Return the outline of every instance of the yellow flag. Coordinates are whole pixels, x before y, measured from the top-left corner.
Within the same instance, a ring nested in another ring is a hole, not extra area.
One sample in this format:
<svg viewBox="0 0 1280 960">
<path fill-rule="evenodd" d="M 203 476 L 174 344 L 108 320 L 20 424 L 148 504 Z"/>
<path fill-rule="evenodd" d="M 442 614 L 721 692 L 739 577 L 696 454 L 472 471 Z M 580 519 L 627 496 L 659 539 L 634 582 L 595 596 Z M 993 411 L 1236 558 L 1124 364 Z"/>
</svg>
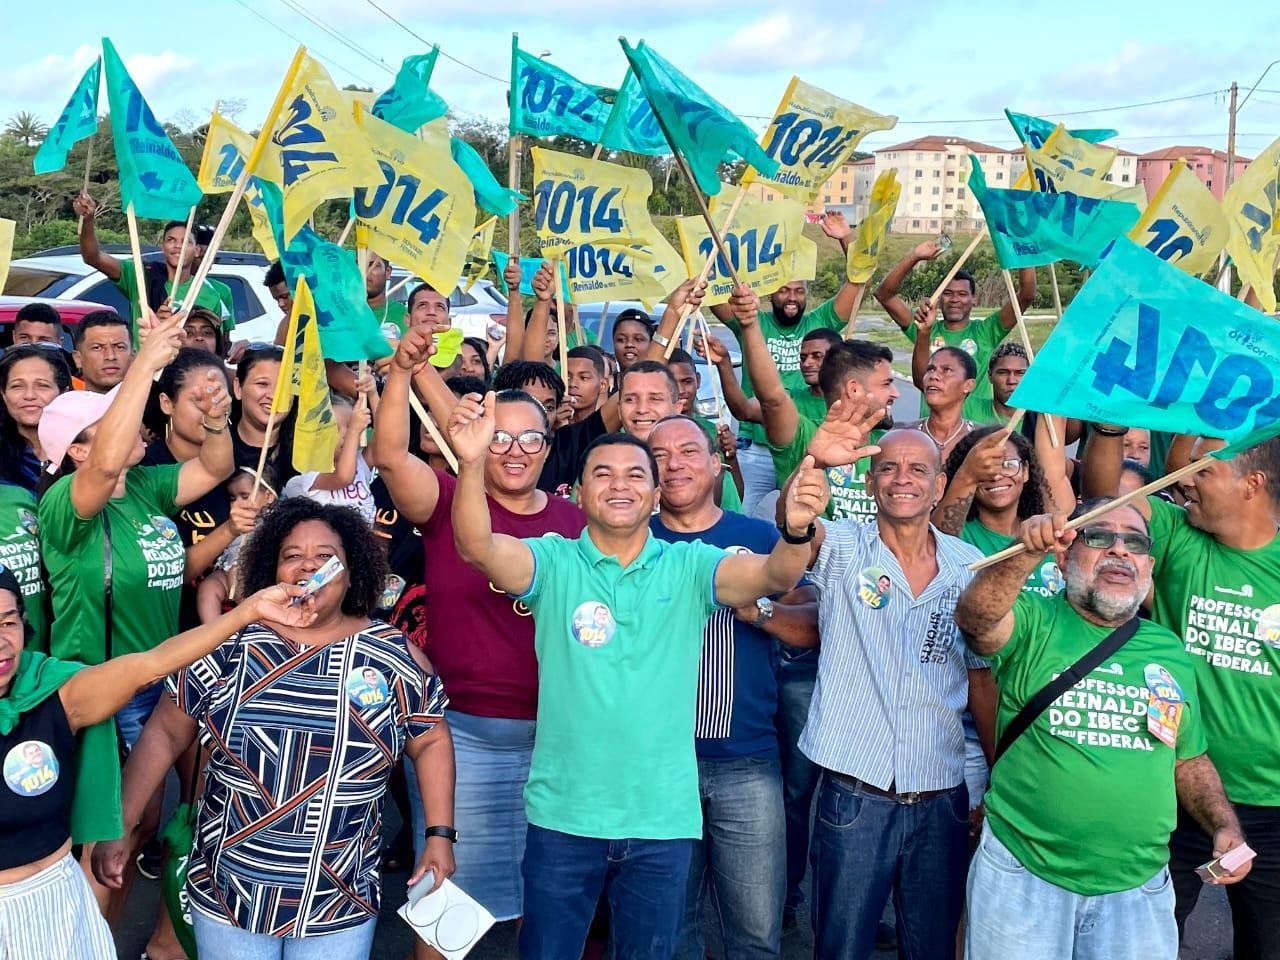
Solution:
<svg viewBox="0 0 1280 960">
<path fill-rule="evenodd" d="M 798 268 L 796 256 L 800 249 L 804 220 L 804 208 L 799 202 L 788 199 L 765 203 L 748 197 L 740 206 L 730 229 L 724 230 L 723 225 L 738 188 L 727 186 L 716 195 L 711 208 L 712 219 L 722 236 L 734 268 L 740 280 L 761 296 L 770 295 L 790 280 Z M 676 228 L 688 276 L 696 276 L 714 249 L 714 241 L 702 217 L 693 216 L 677 219 Z M 708 280 L 703 306 L 711 306 L 727 302 L 733 288 L 733 280 L 727 266 L 717 252 Z"/>
<path fill-rule="evenodd" d="M 491 263 L 490 257 L 497 217 L 494 216 L 476 226 L 466 253 L 466 261 L 463 273 L 466 280 L 462 291 L 469 291 L 474 284 L 488 273 Z"/>
<path fill-rule="evenodd" d="M 1222 205 L 1230 226 L 1226 249 L 1235 263 L 1243 283 L 1250 284 L 1267 313 L 1275 312 L 1277 306 L 1274 285 L 1277 255 L 1280 251 L 1280 234 L 1276 227 L 1280 211 L 1280 138 L 1252 161 L 1243 173 L 1227 190 Z"/>
<path fill-rule="evenodd" d="M 534 147 L 531 152 L 533 158 L 534 212 L 535 227 L 540 249 L 544 256 L 556 257 L 560 251 L 586 243 L 596 246 L 659 246 L 661 236 L 646 207 L 652 190 L 652 180 L 645 170 Z"/>
<path fill-rule="evenodd" d="M 664 238 L 659 237 L 657 246 L 614 247 L 585 244 L 571 248 L 564 253 L 571 302 L 578 304 L 632 300 L 653 303 L 659 301 L 684 280 L 685 268 L 679 254 Z"/>
<path fill-rule="evenodd" d="M 891 129 L 899 122 L 896 116 L 883 115 L 833 95 L 793 77 L 761 142 L 765 152 L 781 164 L 776 174 L 767 178 L 760 177 L 749 167 L 741 182 L 744 186 L 757 180 L 805 205 L 813 204 L 821 193 L 824 185 L 841 165 L 847 160 L 868 133 Z"/>
<path fill-rule="evenodd" d="M 791 254 L 793 266 L 790 270 L 787 282 L 802 281 L 808 282 L 816 279 L 818 250 L 816 242 L 802 235 L 798 240 L 795 251 Z"/>
<path fill-rule="evenodd" d="M 254 138 L 230 121 L 215 112 L 212 116 L 207 132 L 197 180 L 202 191 L 209 195 L 231 192 L 243 169 L 254 146 Z M 253 237 L 268 258 L 277 261 L 279 256 L 271 226 L 264 210 L 256 184 L 251 178 L 246 185 L 243 198 L 251 220 Z M 260 163 L 263 178 L 275 176 L 274 182 L 279 183 L 279 167 L 278 150 L 269 142 L 264 149 L 265 161 Z"/>
<path fill-rule="evenodd" d="M 1229 231 L 1227 218 L 1218 202 L 1204 184 L 1197 178 L 1184 161 L 1179 160 L 1165 180 L 1128 236 L 1135 241 L 1190 274 L 1199 275 L 1210 268 L 1227 242 Z"/>
<path fill-rule="evenodd" d="M 1139 183 L 1125 188 L 1101 179 L 1088 176 L 1063 163 L 1041 150 L 1037 150 L 1028 144 L 1023 147 L 1028 163 L 1027 169 L 1034 179 L 1028 182 L 1026 188 L 1049 192 L 1075 193 L 1079 196 L 1131 203 L 1144 210 L 1147 203 L 1145 188 Z"/>
<path fill-rule="evenodd" d="M 382 182 L 381 170 L 357 128 L 351 106 L 321 65 L 303 51 L 296 58 L 276 98 L 283 107 L 270 118 L 268 143 L 278 149 L 275 156 L 268 154 L 254 159 L 253 173 L 282 184 L 284 232 L 286 241 L 296 235 L 313 211 L 324 199 L 349 197 L 357 186 Z"/>
<path fill-rule="evenodd" d="M 1109 170 L 1118 153 L 1116 148 L 1093 143 L 1069 134 L 1060 123 L 1044 142 L 1042 152 L 1068 168 L 1092 179 L 1101 180 Z"/>
<path fill-rule="evenodd" d="M 889 168 L 880 174 L 873 185 L 868 213 L 861 222 L 847 255 L 847 278 L 852 283 L 866 283 L 871 279 L 877 265 L 882 244 L 894 215 L 902 187 L 896 180 L 896 168 Z"/>
<path fill-rule="evenodd" d="M 357 124 L 381 171 L 375 180 L 364 181 L 354 194 L 353 207 L 360 224 L 368 228 L 368 247 L 392 263 L 405 266 L 440 291 L 452 291 L 462 273 L 475 221 L 474 189 L 447 149 L 443 151 L 356 107 Z"/>
<path fill-rule="evenodd" d="M 328 473 L 334 469 L 334 456 L 339 443 L 338 428 L 332 412 L 318 325 L 312 296 L 305 279 L 300 278 L 295 295 L 295 313 L 302 344 L 296 369 L 299 405 L 293 444 L 293 467 L 301 473 L 312 472 Z M 279 381 L 284 379 L 282 369 Z"/>
<path fill-rule="evenodd" d="M 0 291 L 3 291 L 9 273 L 16 228 L 16 221 L 0 218 Z"/>
<path fill-rule="evenodd" d="M 302 342 L 298 335 L 300 325 L 304 328 L 314 321 L 314 305 L 306 279 L 300 276 L 293 298 L 293 306 L 283 344 L 283 356 L 272 399 L 271 412 L 280 417 L 287 415 L 292 405 L 294 397 L 299 394 Z"/>
</svg>

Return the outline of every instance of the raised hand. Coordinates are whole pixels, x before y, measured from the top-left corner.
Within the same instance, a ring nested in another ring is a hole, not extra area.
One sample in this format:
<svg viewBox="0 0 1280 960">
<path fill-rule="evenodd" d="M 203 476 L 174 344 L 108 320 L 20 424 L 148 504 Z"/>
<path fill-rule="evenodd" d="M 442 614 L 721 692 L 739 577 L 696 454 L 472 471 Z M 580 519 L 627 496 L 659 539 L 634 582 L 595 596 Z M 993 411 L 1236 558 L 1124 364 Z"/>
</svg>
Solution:
<svg viewBox="0 0 1280 960">
<path fill-rule="evenodd" d="M 401 369 L 416 373 L 425 365 L 436 351 L 433 326 L 425 324 L 412 327 L 405 332 L 398 344 L 393 357 L 394 364 Z"/>
<path fill-rule="evenodd" d="M 98 208 L 97 204 L 87 192 L 83 191 L 73 198 L 72 203 L 73 210 L 78 216 L 91 219 L 95 217 Z"/>
<path fill-rule="evenodd" d="M 176 356 L 184 341 L 183 324 L 186 314 L 178 313 L 165 320 L 156 322 L 147 329 L 143 324 L 141 344 L 133 365 L 143 368 L 149 375 L 153 375 L 164 369 Z"/>
<path fill-rule="evenodd" d="M 523 275 L 519 257 L 512 256 L 508 261 L 503 274 L 510 295 L 514 297 L 518 295 Z"/>
<path fill-rule="evenodd" d="M 668 309 L 673 309 L 682 313 L 686 307 L 691 311 L 699 309 L 705 294 L 707 285 L 705 280 L 699 282 L 697 277 L 687 279 L 678 286 L 669 296 L 667 302 Z"/>
<path fill-rule="evenodd" d="M 912 254 L 918 260 L 931 260 L 937 257 L 941 251 L 941 249 L 935 240 L 928 240 L 916 245 L 913 249 Z"/>
<path fill-rule="evenodd" d="M 830 491 L 825 471 L 817 466 L 814 456 L 809 455 L 804 458 L 794 477 L 788 490 L 785 517 L 786 529 L 793 535 L 802 535 L 827 507 L 830 497 Z"/>
<path fill-rule="evenodd" d="M 307 595 L 304 587 L 297 584 L 281 583 L 259 591 L 243 601 L 250 605 L 255 620 L 269 622 L 292 627 L 307 627 L 316 619 L 314 595 Z"/>
<path fill-rule="evenodd" d="M 1049 553 L 1062 554 L 1076 538 L 1076 531 L 1066 529 L 1067 518 L 1065 514 L 1054 515 L 1042 514 L 1026 519 L 1022 524 L 1020 538 L 1030 553 L 1037 556 Z"/>
<path fill-rule="evenodd" d="M 734 433 L 727 424 L 719 423 L 717 427 L 717 444 L 724 460 L 731 461 L 737 459 L 737 439 Z"/>
<path fill-rule="evenodd" d="M 541 302 L 550 301 L 553 297 L 555 286 L 555 267 L 552 261 L 546 259 L 530 281 L 536 297 Z"/>
<path fill-rule="evenodd" d="M 917 308 L 914 315 L 914 323 L 917 337 L 922 336 L 927 337 L 931 336 L 934 323 L 937 316 L 937 305 L 926 298 Z"/>
<path fill-rule="evenodd" d="M 746 327 L 757 323 L 759 310 L 759 299 L 751 289 L 744 284 L 735 288 L 730 296 L 729 305 L 733 315 L 740 327 Z"/>
<path fill-rule="evenodd" d="M 838 241 L 848 237 L 852 232 L 843 213 L 834 210 L 824 212 L 821 216 L 819 223 L 824 233 L 829 237 Z"/>
<path fill-rule="evenodd" d="M 495 409 L 495 394 L 490 390 L 482 399 L 476 394 L 469 394 L 461 398 L 451 413 L 447 425 L 448 439 L 460 463 L 472 464 L 483 460 L 496 430 Z"/>
<path fill-rule="evenodd" d="M 973 445 L 962 464 L 961 468 L 974 483 L 990 482 L 998 478 L 1001 474 L 1007 440 L 1003 430 L 996 430 Z"/>
<path fill-rule="evenodd" d="M 727 348 L 717 337 L 711 336 L 704 339 L 701 335 L 693 337 L 693 345 L 695 353 L 713 365 L 717 365 L 728 362 L 730 358 Z"/>
<path fill-rule="evenodd" d="M 867 444 L 870 434 L 884 417 L 885 408 L 860 392 L 837 400 L 829 409 L 827 416 L 817 429 L 806 451 L 820 467 L 845 466 L 879 452 L 880 447 Z"/>
<path fill-rule="evenodd" d="M 230 401 L 226 386 L 226 377 L 219 370 L 207 369 L 201 391 L 197 395 L 194 402 L 201 411 L 206 425 L 212 424 L 215 430 L 225 429 Z"/>
</svg>

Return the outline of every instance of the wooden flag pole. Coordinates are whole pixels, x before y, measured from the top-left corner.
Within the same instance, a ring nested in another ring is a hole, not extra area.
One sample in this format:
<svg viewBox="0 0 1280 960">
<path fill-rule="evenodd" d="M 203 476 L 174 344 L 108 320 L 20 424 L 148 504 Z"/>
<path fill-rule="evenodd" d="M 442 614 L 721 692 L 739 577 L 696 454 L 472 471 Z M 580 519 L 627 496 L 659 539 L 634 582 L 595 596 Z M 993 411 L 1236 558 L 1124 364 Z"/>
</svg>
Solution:
<svg viewBox="0 0 1280 960">
<path fill-rule="evenodd" d="M 606 326 L 611 301 L 604 301 L 598 329 L 595 341 L 595 346 L 600 346 L 602 343 Z"/>
<path fill-rule="evenodd" d="M 720 231 L 715 225 L 706 201 L 684 157 L 673 147 L 674 155 L 678 165 L 690 186 L 702 216 L 712 236 L 716 248 L 723 259 L 735 287 L 741 286 L 741 281 L 736 272 L 733 262 L 729 255 Z M 745 195 L 745 188 L 739 186 L 739 197 Z M 655 112 L 655 118 L 659 115 Z"/>
<path fill-rule="evenodd" d="M 508 145 L 508 185 L 511 190 L 518 190 L 520 181 L 520 161 L 523 144 L 523 138 L 518 135 L 514 135 L 509 138 Z M 513 257 L 518 256 L 520 249 L 520 212 L 518 202 L 508 216 L 509 239 L 508 244 L 508 254 Z"/>
<path fill-rule="evenodd" d="M 131 258 L 134 269 L 139 305 L 139 334 L 143 328 L 149 331 L 153 324 L 151 312 L 146 295 L 146 281 L 144 273 L 137 222 L 133 205 L 131 202 L 126 209 L 126 216 L 131 249 Z"/>
<path fill-rule="evenodd" d="M 445 459 L 456 475 L 459 468 L 457 459 L 435 422 L 411 388 L 409 394 L 409 404 L 422 422 L 424 427 L 437 445 Z"/>
<path fill-rule="evenodd" d="M 1066 524 L 1065 529 L 1076 530 L 1110 512 L 1168 487 L 1185 477 L 1204 469 L 1211 465 L 1216 458 L 1211 455 L 1207 455 L 1135 490 L 1099 506 Z M 971 572 L 980 570 L 1026 552 L 1026 546 L 1020 542 L 969 565 Z"/>
<path fill-rule="evenodd" d="M 849 319 L 843 330 L 842 335 L 846 340 L 853 335 L 860 306 L 863 301 L 866 290 L 867 283 L 862 283 L 855 295 L 855 299 L 851 310 Z"/>
<path fill-rule="evenodd" d="M 670 341 L 664 351 L 664 359 L 669 359 L 678 342 L 687 321 L 694 309 L 686 303 Z M 739 209 L 746 195 L 746 190 L 741 188 L 730 207 L 725 220 L 725 229 L 729 229 L 732 225 Z M 717 251 L 713 249 L 707 257 L 701 270 L 698 275 L 696 286 L 705 282 L 710 273 L 717 255 Z"/>
<path fill-rule="evenodd" d="M 555 259 L 556 269 L 557 294 L 556 299 L 560 306 L 557 319 L 558 353 L 560 373 L 562 377 L 567 377 L 567 342 L 568 304 L 562 299 L 567 286 L 565 275 L 565 266 L 563 256 Z"/>
<path fill-rule="evenodd" d="M 1016 430 L 1023 419 L 1026 411 L 1020 409 L 1014 411 L 1013 415 L 1005 426 L 1000 432 L 1002 442 L 1007 441 L 1012 434 Z"/>
<path fill-rule="evenodd" d="M 358 363 L 358 372 L 357 370 L 358 381 L 362 381 L 367 376 L 368 370 L 368 361 L 362 358 Z M 360 391 L 356 404 L 357 409 L 368 406 L 368 395 Z M 367 446 L 368 438 L 368 430 L 362 430 L 359 442 L 359 446 L 363 449 Z"/>
<path fill-rule="evenodd" d="M 1014 314 L 1016 323 L 1024 349 L 1027 355 L 1029 365 L 1034 359 L 1034 354 L 1017 294 L 1010 271 L 1002 268 L 1000 272 L 1003 278 Z M 1055 426 L 1051 418 L 1046 421 L 1051 444 L 1056 450 L 1060 445 Z"/>
<path fill-rule="evenodd" d="M 719 379 L 719 372 L 711 363 L 708 341 L 709 335 L 709 327 L 702 313 L 698 311 L 696 315 L 698 328 L 701 335 L 704 354 L 708 359 L 709 371 L 709 376 L 711 380 L 716 407 L 716 419 L 719 424 L 724 424 L 724 404 Z"/>
<path fill-rule="evenodd" d="M 355 224 L 357 218 L 353 216 L 347 222 L 336 241 L 336 245 L 340 247 L 344 246 Z"/>
<path fill-rule="evenodd" d="M 268 421 L 266 425 L 263 444 L 254 476 L 254 482 L 251 492 L 251 501 L 256 501 L 257 491 L 263 483 L 263 474 L 267 457 L 271 448 L 272 433 L 277 414 L 273 406 L 269 413 Z"/>
<path fill-rule="evenodd" d="M 175 312 L 181 307 L 183 302 L 177 299 L 177 291 L 181 282 L 186 250 L 189 242 L 194 247 L 194 240 L 191 236 L 196 211 L 196 207 L 192 205 L 186 223 L 183 242 L 180 248 L 179 257 L 175 270 L 174 278 L 171 290 L 171 305 Z"/>
<path fill-rule="evenodd" d="M 84 176 L 83 180 L 82 193 L 87 194 L 90 180 L 92 155 L 93 151 L 93 143 L 96 136 L 96 128 L 95 133 L 88 138 L 88 142 L 86 150 L 86 156 Z M 77 233 L 83 225 L 84 218 L 82 215 L 78 220 Z"/>
<path fill-rule="evenodd" d="M 599 160 L 603 149 L 603 144 L 596 144 L 593 152 L 591 158 L 593 160 Z"/>
<path fill-rule="evenodd" d="M 1055 264 L 1051 263 L 1049 266 L 1054 307 L 1057 318 L 1061 321 L 1063 314 L 1063 310 Z"/>
<path fill-rule="evenodd" d="M 409 274 L 388 289 L 386 296 L 389 299 L 396 293 L 414 280 L 413 274 Z"/>
<path fill-rule="evenodd" d="M 929 299 L 930 305 L 936 305 L 946 287 L 950 284 L 979 244 L 988 234 L 988 229 L 985 223 L 983 227 L 973 238 L 970 243 L 950 269 Z"/>
</svg>

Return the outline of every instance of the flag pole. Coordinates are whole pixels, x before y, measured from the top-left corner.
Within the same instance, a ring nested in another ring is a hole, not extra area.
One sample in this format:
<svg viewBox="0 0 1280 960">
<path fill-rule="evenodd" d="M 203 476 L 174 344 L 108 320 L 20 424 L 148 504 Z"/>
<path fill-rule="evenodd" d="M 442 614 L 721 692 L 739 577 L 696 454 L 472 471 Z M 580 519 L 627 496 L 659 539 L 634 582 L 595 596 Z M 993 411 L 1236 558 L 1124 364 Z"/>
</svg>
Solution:
<svg viewBox="0 0 1280 960">
<path fill-rule="evenodd" d="M 150 330 L 153 325 L 150 308 L 146 298 L 146 283 L 144 275 L 138 228 L 134 207 L 131 202 L 126 209 L 126 215 L 131 251 L 131 259 L 133 264 L 139 304 L 139 335 L 143 328 Z"/>
<path fill-rule="evenodd" d="M 520 182 L 520 160 L 523 143 L 521 136 L 515 133 L 516 104 L 517 88 L 516 81 L 519 55 L 518 34 L 513 31 L 511 45 L 511 83 L 509 89 L 508 185 L 511 190 L 518 191 Z M 508 255 L 514 257 L 518 256 L 520 249 L 520 217 L 519 206 L 517 202 L 508 216 Z"/>
<path fill-rule="evenodd" d="M 1034 354 L 1025 322 L 1010 271 L 1002 268 L 1000 272 L 1003 278 L 1014 314 L 1017 327 L 1029 364 L 1034 360 Z M 1051 418 L 1046 421 L 1051 444 L 1054 449 L 1058 448 L 1060 444 L 1055 427 Z"/>
<path fill-rule="evenodd" d="M 595 340 L 595 345 L 599 347 L 602 343 L 606 326 L 611 301 L 605 301 L 603 305 L 597 333 Z"/>
<path fill-rule="evenodd" d="M 869 281 L 860 285 L 858 290 L 855 295 L 855 299 L 851 309 L 850 316 L 843 330 L 842 335 L 845 339 L 850 338 L 853 334 L 859 310 L 865 294 L 867 285 Z"/>
<path fill-rule="evenodd" d="M 423 406 L 411 387 L 409 393 L 409 404 L 422 422 L 424 427 L 440 449 L 442 456 L 456 474 L 459 468 L 456 457 L 429 413 Z"/>
<path fill-rule="evenodd" d="M 260 453 L 256 470 L 254 476 L 254 482 L 251 492 L 251 501 L 256 502 L 256 498 L 259 487 L 263 484 L 263 474 L 267 457 L 271 448 L 272 433 L 277 414 L 273 403 L 270 410 L 265 430 L 263 446 Z M 289 345 L 289 349 L 294 349 L 294 345 Z"/>
<path fill-rule="evenodd" d="M 974 237 L 970 243 L 950 269 L 929 299 L 929 303 L 935 307 L 946 287 L 951 283 L 967 261 L 983 238 L 988 235 L 988 228 L 985 224 L 982 228 Z"/>
<path fill-rule="evenodd" d="M 1056 274 L 1056 264 L 1050 263 L 1049 265 L 1052 291 L 1055 312 L 1059 321 L 1063 318 L 1063 310 L 1058 281 Z"/>
<path fill-rule="evenodd" d="M 193 205 L 190 209 L 188 218 L 186 222 L 183 242 L 179 252 L 179 258 L 175 270 L 170 299 L 172 308 L 176 311 L 181 307 L 183 301 L 178 300 L 176 294 L 182 278 L 183 267 L 188 265 L 184 263 L 186 250 L 189 242 L 194 246 L 194 241 L 191 237 L 197 206 Z"/>
<path fill-rule="evenodd" d="M 82 193 L 87 195 L 91 172 L 91 165 L 94 139 L 96 139 L 96 122 L 94 135 L 89 136 L 86 151 L 86 156 L 84 176 L 83 180 Z M 77 232 L 82 228 L 84 217 L 80 216 L 78 219 Z"/>
<path fill-rule="evenodd" d="M 556 299 L 560 305 L 557 318 L 558 352 L 561 377 L 567 378 L 567 341 L 568 305 L 564 298 L 567 282 L 565 276 L 565 268 L 563 255 L 555 260 L 556 268 Z"/>
<path fill-rule="evenodd" d="M 336 245 L 340 247 L 344 245 L 354 227 L 357 218 L 353 216 L 349 218 L 336 241 Z"/>
<path fill-rule="evenodd" d="M 670 341 L 664 351 L 664 359 L 669 359 L 679 340 L 685 324 L 693 310 L 692 305 L 686 304 L 683 309 Z M 726 216 L 724 227 L 727 231 L 731 227 L 738 211 L 746 195 L 746 188 L 739 188 L 738 194 L 731 205 Z M 711 270 L 717 255 L 717 251 L 713 249 L 707 257 L 701 270 L 698 275 L 695 287 L 705 282 Z M 695 193 L 698 193 L 695 185 Z"/>
</svg>

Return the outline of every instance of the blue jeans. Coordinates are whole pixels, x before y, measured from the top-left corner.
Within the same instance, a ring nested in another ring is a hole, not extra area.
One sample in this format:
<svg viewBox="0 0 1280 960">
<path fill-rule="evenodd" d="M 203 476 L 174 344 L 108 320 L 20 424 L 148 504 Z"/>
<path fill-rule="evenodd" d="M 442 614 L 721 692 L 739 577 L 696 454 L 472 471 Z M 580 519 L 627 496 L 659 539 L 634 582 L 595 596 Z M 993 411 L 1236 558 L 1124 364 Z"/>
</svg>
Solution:
<svg viewBox="0 0 1280 960">
<path fill-rule="evenodd" d="M 524 863 L 524 918 L 518 939 L 522 960 L 564 960 L 581 956 L 600 892 L 606 892 L 611 911 L 611 932 L 615 960 L 669 960 L 673 955 L 682 915 L 693 840 L 602 839 L 579 837 L 529 824 Z"/>
<path fill-rule="evenodd" d="M 378 920 L 372 918 L 356 927 L 342 932 L 304 938 L 282 937 L 247 932 L 223 920 L 216 920 L 194 909 L 191 913 L 198 952 L 203 957 L 219 960 L 368 960 Z"/>
<path fill-rule="evenodd" d="M 705 893 L 709 893 L 717 909 L 725 956 L 740 960 L 779 957 L 781 918 L 785 889 L 785 823 L 782 800 L 782 784 L 778 761 L 772 757 L 745 757 L 721 760 L 699 760 L 699 782 L 704 818 L 704 838 L 694 844 L 689 873 L 684 916 L 676 956 L 683 960 L 704 960 L 702 906 Z"/>
<path fill-rule="evenodd" d="M 795 910 L 803 901 L 801 887 L 808 865 L 808 857 L 812 800 L 821 770 L 798 749 L 797 742 L 806 722 L 816 681 L 819 650 L 796 648 L 779 643 L 778 705 L 775 722 L 777 728 L 786 824 L 786 906 Z"/>
<path fill-rule="evenodd" d="M 1096 896 L 1078 895 L 1039 878 L 1026 869 L 987 827 L 971 865 L 967 887 L 966 960 L 1173 960 L 1179 951 L 1174 911 L 1174 892 L 1168 869 L 1162 867 L 1152 879 L 1129 890 Z"/>
<path fill-rule="evenodd" d="M 118 711 L 115 717 L 120 738 L 127 749 L 131 749 L 137 741 L 145 724 L 150 717 L 166 687 L 163 682 L 158 682 L 137 692 L 125 706 Z"/>
<path fill-rule="evenodd" d="M 760 499 L 779 486 L 772 455 L 767 447 L 762 443 L 753 443 L 738 450 L 738 465 L 743 477 L 744 489 L 742 513 L 752 515 Z"/>
<path fill-rule="evenodd" d="M 875 950 L 875 931 L 891 894 L 896 915 L 899 956 L 903 960 L 931 960 L 954 956 L 957 930 L 962 913 L 968 849 L 968 795 L 963 783 L 936 797 L 910 805 L 871 794 L 827 774 L 822 778 L 812 844 L 814 957 L 818 960 L 865 960 Z"/>
</svg>

